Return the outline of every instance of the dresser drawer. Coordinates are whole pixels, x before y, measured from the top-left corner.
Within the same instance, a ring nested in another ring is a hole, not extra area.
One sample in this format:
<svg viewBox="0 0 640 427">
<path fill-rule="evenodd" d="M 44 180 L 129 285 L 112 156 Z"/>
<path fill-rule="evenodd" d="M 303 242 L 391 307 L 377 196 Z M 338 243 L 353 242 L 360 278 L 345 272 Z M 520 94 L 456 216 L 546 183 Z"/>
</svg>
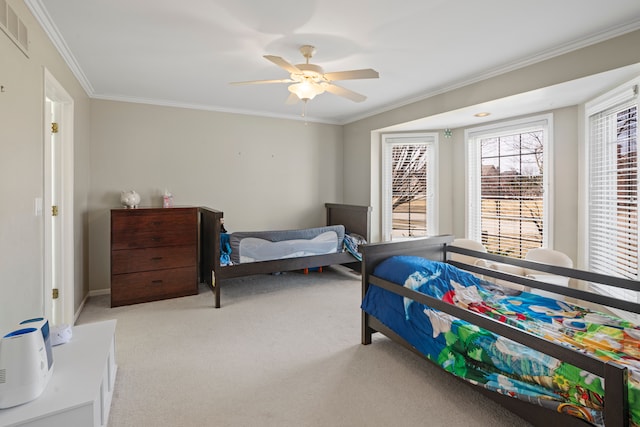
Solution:
<svg viewBox="0 0 640 427">
<path fill-rule="evenodd" d="M 113 210 L 111 218 L 111 246 L 112 250 L 168 246 L 195 245 L 197 241 L 197 208 L 170 208 L 166 209 L 131 209 Z"/>
<path fill-rule="evenodd" d="M 193 245 L 188 246 L 168 247 L 159 247 L 136 249 L 118 250 L 112 251 L 111 260 L 111 274 L 118 274 L 184 267 L 195 266 L 197 258 L 197 248 Z"/>
<path fill-rule="evenodd" d="M 137 273 L 121 274 L 112 276 L 111 289 L 111 305 L 112 307 L 181 296 L 194 295 L 198 293 L 196 270 L 196 266 L 164 270 L 152 271 Z"/>
</svg>

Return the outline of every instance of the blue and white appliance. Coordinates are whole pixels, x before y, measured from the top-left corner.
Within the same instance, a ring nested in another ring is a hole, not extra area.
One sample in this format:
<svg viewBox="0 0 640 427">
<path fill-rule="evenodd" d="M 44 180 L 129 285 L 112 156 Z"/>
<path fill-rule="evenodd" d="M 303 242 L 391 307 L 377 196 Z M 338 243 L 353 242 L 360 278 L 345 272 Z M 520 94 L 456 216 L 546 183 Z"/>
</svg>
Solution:
<svg viewBox="0 0 640 427">
<path fill-rule="evenodd" d="M 48 320 L 41 318 L 27 319 L 20 323 L 17 329 L 4 335 L 0 341 L 0 409 L 16 406 L 30 401 L 40 396 L 46 387 L 52 374 L 54 364 Z"/>
</svg>

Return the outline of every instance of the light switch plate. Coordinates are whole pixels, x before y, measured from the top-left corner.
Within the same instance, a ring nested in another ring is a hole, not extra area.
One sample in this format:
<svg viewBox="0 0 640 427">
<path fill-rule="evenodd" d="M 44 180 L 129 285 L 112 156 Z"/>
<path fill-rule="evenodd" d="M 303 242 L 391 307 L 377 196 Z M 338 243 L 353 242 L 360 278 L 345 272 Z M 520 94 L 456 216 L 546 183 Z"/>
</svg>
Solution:
<svg viewBox="0 0 640 427">
<path fill-rule="evenodd" d="M 35 204 L 34 202 L 35 208 L 35 216 L 41 216 L 42 214 L 43 204 L 43 200 L 41 197 L 37 197 L 36 199 L 35 197 Z"/>
</svg>

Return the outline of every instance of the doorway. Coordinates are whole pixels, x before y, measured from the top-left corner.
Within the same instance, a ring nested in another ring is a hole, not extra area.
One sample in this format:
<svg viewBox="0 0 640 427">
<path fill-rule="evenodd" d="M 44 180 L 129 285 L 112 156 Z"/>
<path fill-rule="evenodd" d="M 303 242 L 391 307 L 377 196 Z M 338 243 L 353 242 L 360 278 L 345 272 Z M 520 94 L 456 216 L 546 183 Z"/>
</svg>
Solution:
<svg viewBox="0 0 640 427">
<path fill-rule="evenodd" d="M 44 163 L 43 167 L 44 189 L 43 218 L 44 222 L 43 281 L 43 312 L 52 325 L 64 324 L 74 324 L 74 281 L 74 231 L 73 174 L 74 170 L 73 155 L 73 99 L 46 68 L 44 74 L 45 97 L 44 102 Z"/>
</svg>

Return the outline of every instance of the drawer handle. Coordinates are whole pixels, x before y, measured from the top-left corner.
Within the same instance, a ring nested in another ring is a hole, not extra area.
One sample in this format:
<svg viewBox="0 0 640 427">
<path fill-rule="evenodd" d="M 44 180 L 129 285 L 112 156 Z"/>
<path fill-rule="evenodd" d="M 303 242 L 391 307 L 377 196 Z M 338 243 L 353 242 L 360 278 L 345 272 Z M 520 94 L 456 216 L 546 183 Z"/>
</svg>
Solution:
<svg viewBox="0 0 640 427">
<path fill-rule="evenodd" d="M 159 284 L 163 283 L 163 280 L 153 280 L 152 283 L 155 284 Z"/>
<path fill-rule="evenodd" d="M 151 260 L 154 261 L 158 261 L 163 259 L 163 257 L 152 257 Z"/>
</svg>

